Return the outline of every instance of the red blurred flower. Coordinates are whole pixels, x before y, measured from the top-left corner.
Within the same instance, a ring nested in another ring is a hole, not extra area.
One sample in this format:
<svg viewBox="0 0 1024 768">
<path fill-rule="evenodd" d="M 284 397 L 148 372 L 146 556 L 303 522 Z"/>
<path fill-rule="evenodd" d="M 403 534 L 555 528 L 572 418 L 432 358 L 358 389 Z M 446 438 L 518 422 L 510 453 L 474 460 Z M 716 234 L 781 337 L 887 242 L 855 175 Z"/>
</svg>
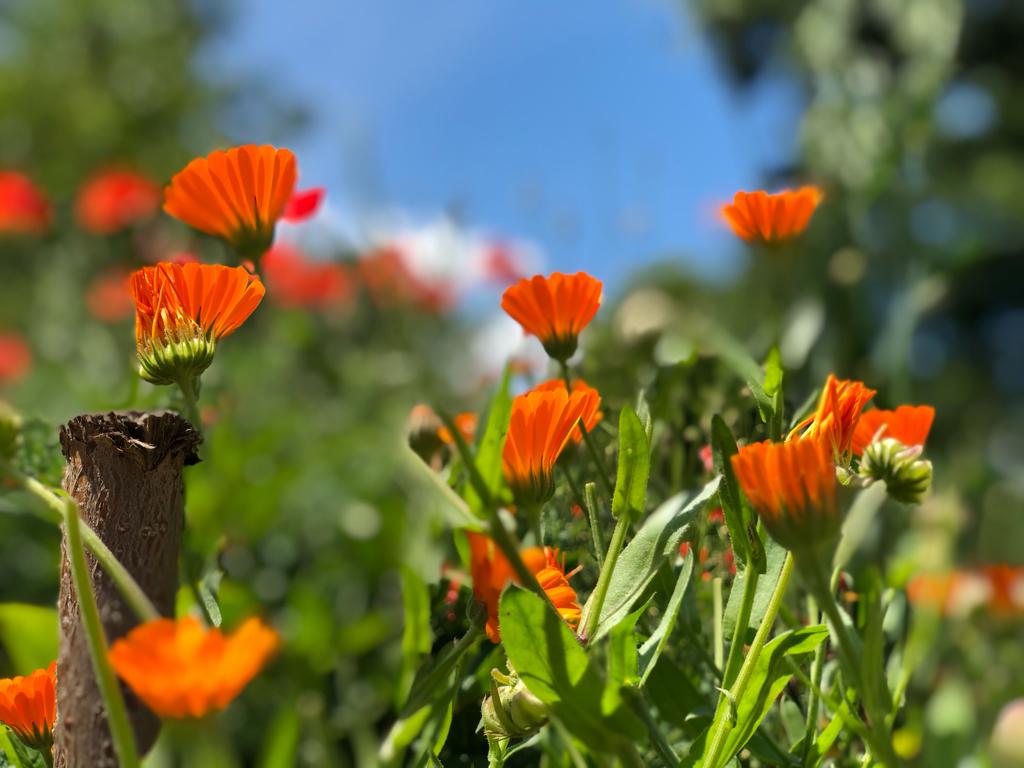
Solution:
<svg viewBox="0 0 1024 768">
<path fill-rule="evenodd" d="M 706 444 L 699 449 L 699 457 L 706 472 L 712 472 L 714 469 L 712 448 L 711 448 L 710 444 Z"/>
<path fill-rule="evenodd" d="M 0 171 L 0 233 L 25 234 L 40 234 L 48 228 L 50 221 L 50 205 L 46 198 L 36 185 L 25 175 L 14 171 Z"/>
<path fill-rule="evenodd" d="M 352 280 L 347 270 L 340 263 L 319 263 L 308 260 L 298 249 L 280 242 L 264 254 L 261 263 L 270 298 L 281 305 L 295 307 L 325 307 L 345 302 L 352 297 L 354 290 Z"/>
<path fill-rule="evenodd" d="M 409 306 L 431 313 L 438 314 L 450 308 L 454 302 L 454 294 L 442 286 L 429 284 L 414 275 L 407 266 L 398 248 L 388 246 L 376 250 L 361 258 L 358 264 L 359 275 L 372 301 L 380 307 Z"/>
<path fill-rule="evenodd" d="M 15 332 L 0 332 L 0 383 L 17 381 L 25 377 L 31 368 L 32 360 L 32 354 L 30 348 L 21 335 Z"/>
<path fill-rule="evenodd" d="M 282 216 L 284 220 L 295 223 L 311 218 L 317 211 L 325 195 L 325 189 L 320 187 L 299 191 L 295 191 L 287 202 Z"/>
<path fill-rule="evenodd" d="M 100 235 L 112 234 L 152 215 L 160 204 L 160 188 L 146 177 L 130 169 L 111 169 L 96 173 L 79 188 L 75 204 L 76 217 L 80 226 L 86 231 Z"/>
<path fill-rule="evenodd" d="M 130 272 L 115 268 L 97 276 L 88 287 L 86 293 L 86 305 L 92 315 L 98 320 L 108 323 L 115 323 L 131 315 L 134 305 L 129 286 L 130 280 Z"/>
</svg>

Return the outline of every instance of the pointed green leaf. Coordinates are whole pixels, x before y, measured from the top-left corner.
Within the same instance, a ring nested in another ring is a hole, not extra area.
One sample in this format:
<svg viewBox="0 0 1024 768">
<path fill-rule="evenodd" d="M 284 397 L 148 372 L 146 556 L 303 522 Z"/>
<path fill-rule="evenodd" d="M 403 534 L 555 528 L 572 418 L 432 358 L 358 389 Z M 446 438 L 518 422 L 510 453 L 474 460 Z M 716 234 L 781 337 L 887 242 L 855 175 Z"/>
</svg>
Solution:
<svg viewBox="0 0 1024 768">
<path fill-rule="evenodd" d="M 639 519 L 644 512 L 650 467 L 650 445 L 647 431 L 637 415 L 632 409 L 625 407 L 620 414 L 619 423 L 619 448 L 617 476 L 612 505 L 612 514 L 616 519 L 624 514 L 635 520 Z"/>
<path fill-rule="evenodd" d="M 692 551 L 685 557 L 674 588 L 664 612 L 657 626 L 654 631 L 641 647 L 639 654 L 640 682 L 642 686 L 647 680 L 654 668 L 665 644 L 671 635 L 685 594 L 691 579 L 694 565 L 694 555 Z"/>
<path fill-rule="evenodd" d="M 482 434 L 475 458 L 475 464 L 492 497 L 498 497 L 504 482 L 501 457 L 511 417 L 512 398 L 510 394 L 511 366 L 506 366 L 502 380 L 489 406 L 486 426 Z M 483 517 L 486 513 L 482 500 L 471 484 L 466 485 L 465 498 L 469 508 L 476 514 Z"/>
</svg>

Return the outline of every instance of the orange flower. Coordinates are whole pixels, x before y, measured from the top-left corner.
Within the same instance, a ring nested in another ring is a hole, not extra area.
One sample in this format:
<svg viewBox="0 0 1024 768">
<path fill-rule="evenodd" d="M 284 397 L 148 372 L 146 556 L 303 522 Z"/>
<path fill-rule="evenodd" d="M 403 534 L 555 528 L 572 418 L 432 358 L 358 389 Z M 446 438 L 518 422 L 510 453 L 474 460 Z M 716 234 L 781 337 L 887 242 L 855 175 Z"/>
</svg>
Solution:
<svg viewBox="0 0 1024 768">
<path fill-rule="evenodd" d="M 823 192 L 815 186 L 805 186 L 795 190 L 787 190 L 774 194 L 769 194 L 763 191 L 748 192 L 736 191 L 732 204 L 723 205 L 721 214 L 737 236 L 749 242 L 776 243 L 798 236 L 805 230 L 816 208 L 823 197 Z"/>
<path fill-rule="evenodd" d="M 196 158 L 174 177 L 164 193 L 164 211 L 206 234 L 222 237 L 230 243 L 240 255 L 255 259 L 269 247 L 273 239 L 275 225 L 283 213 L 295 187 L 297 173 L 295 158 L 291 151 L 270 146 L 245 145 L 224 151 L 216 151 L 203 158 Z"/>
<path fill-rule="evenodd" d="M 876 434 L 883 438 L 891 438 L 908 447 L 915 446 L 923 446 L 933 423 L 935 412 L 932 406 L 915 406 L 903 405 L 894 410 L 871 409 L 862 414 L 855 429 L 852 444 L 852 452 L 856 455 L 862 455 L 866 447 L 875 440 Z"/>
<path fill-rule="evenodd" d="M 133 272 L 130 282 L 130 290 L 136 306 L 136 336 L 142 376 L 154 384 L 178 383 L 186 378 L 195 379 L 210 365 L 218 340 L 234 332 L 249 316 L 262 300 L 265 290 L 259 278 L 244 269 L 194 263 L 181 264 L 165 262 Z"/>
<path fill-rule="evenodd" d="M 75 204 L 76 218 L 83 229 L 94 234 L 105 235 L 115 233 L 151 215 L 158 208 L 160 201 L 160 188 L 143 175 L 129 169 L 108 169 L 95 175 L 80 187 Z"/>
<path fill-rule="evenodd" d="M 927 573 L 914 576 L 907 585 L 907 596 L 911 603 L 948 615 L 965 616 L 983 604 L 994 616 L 1008 617 L 1024 615 L 1024 566 L 989 565 L 971 570 L 958 570 L 942 573 Z"/>
<path fill-rule="evenodd" d="M 109 652 L 110 661 L 117 673 L 152 711 L 164 718 L 201 718 L 211 712 L 224 709 L 258 673 L 279 646 L 278 634 L 257 618 L 249 618 L 231 635 L 226 636 L 218 629 L 204 629 L 196 618 L 189 617 L 180 620 L 158 619 L 138 626 L 123 638 L 114 642 Z"/>
<path fill-rule="evenodd" d="M 516 397 L 513 402 L 509 427 L 502 454 L 504 475 L 518 504 L 529 506 L 545 502 L 554 492 L 553 467 L 581 418 L 586 423 L 591 420 L 599 405 L 599 395 L 590 387 L 569 395 L 564 388 L 547 391 L 533 391 Z"/>
<path fill-rule="evenodd" d="M 572 392 L 593 392 L 597 397 L 597 406 L 583 419 L 583 425 L 589 434 L 603 418 L 603 413 L 598 408 L 600 404 L 600 394 L 579 377 L 572 382 Z M 563 379 L 551 379 L 536 386 L 532 391 L 553 391 L 566 389 Z M 572 440 L 579 445 L 583 439 L 583 435 L 578 425 L 572 432 Z"/>
<path fill-rule="evenodd" d="M 86 292 L 86 305 L 92 315 L 101 322 L 115 323 L 129 316 L 133 310 L 134 305 L 129 285 L 130 281 L 130 274 L 120 268 L 113 268 L 96 277 L 90 284 Z"/>
<path fill-rule="evenodd" d="M 500 642 L 498 607 L 501 594 L 510 582 L 518 583 L 511 565 L 490 537 L 481 533 L 467 532 L 471 556 L 470 568 L 475 598 L 487 608 L 488 617 L 486 627 L 488 637 L 495 643 Z M 533 547 L 522 551 L 521 556 L 528 570 L 535 575 L 539 583 L 558 612 L 570 627 L 575 630 L 580 620 L 582 612 L 575 592 L 569 583 L 564 567 L 564 559 L 560 563 L 557 549 Z"/>
<path fill-rule="evenodd" d="M 790 432 L 789 439 L 799 434 L 801 440 L 822 440 L 832 449 L 836 462 L 848 464 L 853 444 L 854 435 L 864 407 L 877 392 L 868 388 L 862 382 L 854 380 L 838 380 L 834 374 L 830 374 L 822 391 L 815 413 L 805 419 Z"/>
<path fill-rule="evenodd" d="M 0 233 L 23 234 L 40 234 L 48 228 L 50 221 L 50 208 L 49 203 L 43 194 L 28 177 L 20 173 L 11 171 L 0 171 Z"/>
<path fill-rule="evenodd" d="M 0 722 L 15 731 L 21 740 L 35 749 L 48 752 L 52 743 L 52 734 L 56 713 L 56 661 L 46 669 L 37 670 L 26 676 L 0 680 Z"/>
<path fill-rule="evenodd" d="M 32 362 L 32 354 L 30 348 L 21 335 L 14 332 L 0 332 L 0 383 L 17 381 L 25 377 L 31 368 Z"/>
<path fill-rule="evenodd" d="M 840 519 L 836 501 L 836 472 L 828 444 L 815 440 L 800 440 L 774 444 L 768 441 L 742 447 L 731 459 L 741 488 L 775 540 L 788 549 L 803 549 L 832 541 L 839 529 Z"/>
<path fill-rule="evenodd" d="M 478 423 L 478 415 L 473 412 L 464 412 L 458 414 L 454 417 L 454 421 L 457 428 L 464 441 L 468 444 L 472 444 L 474 439 Z M 442 426 L 437 430 L 437 435 L 441 441 L 448 445 L 454 445 L 454 437 L 447 427 Z"/>
<path fill-rule="evenodd" d="M 545 278 L 540 275 L 523 279 L 506 289 L 500 306 L 523 327 L 525 333 L 534 335 L 541 341 L 549 356 L 563 362 L 575 354 L 579 334 L 595 316 L 601 302 L 602 282 L 583 272 L 570 275 L 556 272 Z"/>
</svg>

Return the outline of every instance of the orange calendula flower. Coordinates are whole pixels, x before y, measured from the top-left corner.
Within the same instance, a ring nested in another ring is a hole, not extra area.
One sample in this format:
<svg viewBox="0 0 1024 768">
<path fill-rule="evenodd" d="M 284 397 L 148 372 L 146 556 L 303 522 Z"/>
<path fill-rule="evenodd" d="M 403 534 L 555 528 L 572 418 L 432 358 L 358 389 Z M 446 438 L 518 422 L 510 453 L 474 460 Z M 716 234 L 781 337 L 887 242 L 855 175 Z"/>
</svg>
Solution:
<svg viewBox="0 0 1024 768">
<path fill-rule="evenodd" d="M 595 316 L 601 302 L 602 282 L 583 272 L 570 275 L 556 272 L 547 277 L 539 275 L 515 283 L 504 292 L 501 305 L 505 312 L 520 324 L 526 333 L 536 336 L 542 343 L 549 356 L 560 361 L 565 361 L 575 353 L 579 334 Z"/>
<path fill-rule="evenodd" d="M 799 435 L 800 440 L 823 441 L 831 448 L 836 461 L 845 464 L 849 462 L 855 432 L 864 407 L 877 392 L 854 380 L 839 380 L 831 373 L 822 391 L 816 411 L 805 419 L 790 432 L 789 439 Z"/>
<path fill-rule="evenodd" d="M 737 236 L 748 242 L 777 243 L 800 235 L 807 227 L 816 208 L 823 198 L 822 190 L 813 186 L 805 186 L 795 190 L 786 190 L 772 195 L 763 191 L 748 192 L 740 191 L 735 193 L 733 202 L 722 207 L 721 214 Z"/>
<path fill-rule="evenodd" d="M 152 215 L 160 205 L 160 188 L 148 178 L 130 169 L 108 169 L 95 175 L 83 184 L 78 192 L 75 203 L 75 212 L 79 225 L 88 232 L 101 235 L 112 234 Z"/>
<path fill-rule="evenodd" d="M 877 439 L 891 438 L 908 447 L 924 445 L 934 420 L 935 410 L 930 406 L 917 406 L 903 405 L 893 410 L 873 409 L 863 412 L 855 428 L 852 444 L 852 452 L 856 455 L 862 455 L 866 447 Z"/>
<path fill-rule="evenodd" d="M 831 542 L 838 533 L 841 521 L 836 501 L 836 473 L 831 450 L 825 442 L 813 440 L 801 440 L 782 443 L 761 442 L 742 447 L 731 459 L 740 486 L 772 537 L 787 549 L 800 550 Z"/>
<path fill-rule="evenodd" d="M 21 234 L 39 234 L 45 232 L 50 222 L 50 204 L 44 195 L 28 177 L 20 173 L 12 171 L 0 171 L 0 233 Z"/>
<path fill-rule="evenodd" d="M 233 633 L 226 636 L 218 629 L 206 629 L 193 617 L 179 620 L 159 619 L 138 626 L 124 637 L 114 642 L 109 652 L 110 661 L 116 672 L 152 711 L 164 718 L 199 718 L 226 707 L 259 672 L 280 645 L 277 633 L 257 618 L 249 618 Z"/>
<path fill-rule="evenodd" d="M 136 336 L 141 376 L 154 384 L 169 384 L 195 380 L 212 362 L 217 341 L 235 331 L 258 306 L 265 292 L 262 282 L 242 267 L 232 268 L 220 265 L 164 263 L 134 271 L 129 286 L 136 309 Z"/>
<path fill-rule="evenodd" d="M 192 160 L 184 169 L 174 176 L 164 193 L 164 211 L 204 233 L 225 238 L 241 256 L 256 259 L 272 244 L 276 222 L 281 218 L 292 195 L 297 177 L 296 160 L 291 151 L 270 146 L 245 145 Z"/>
<path fill-rule="evenodd" d="M 472 444 L 474 439 L 478 423 L 478 415 L 474 412 L 463 412 L 454 416 L 455 425 L 464 441 L 468 444 Z M 444 443 L 448 445 L 455 445 L 454 437 L 447 427 L 441 426 L 437 432 L 438 438 Z"/>
<path fill-rule="evenodd" d="M 564 388 L 547 391 L 533 391 L 516 397 L 513 401 L 509 427 L 502 454 L 504 475 L 518 504 L 529 506 L 539 504 L 550 498 L 554 491 L 553 466 L 581 420 L 587 424 L 599 407 L 599 397 L 595 389 L 589 388 L 569 394 Z"/>
<path fill-rule="evenodd" d="M 489 638 L 496 643 L 500 642 L 498 607 L 501 594 L 510 582 L 518 583 L 511 565 L 490 537 L 481 533 L 467 532 L 471 556 L 470 568 L 475 598 L 487 608 L 487 619 L 486 630 Z M 576 593 L 569 583 L 564 566 L 564 559 L 560 562 L 558 550 L 534 547 L 523 550 L 520 554 L 528 570 L 535 575 L 539 583 L 558 612 L 570 627 L 575 630 L 579 623 L 582 612 Z"/>
<path fill-rule="evenodd" d="M 593 392 L 597 397 L 598 406 L 593 409 L 583 420 L 583 426 L 589 434 L 603 418 L 603 413 L 598 409 L 600 404 L 600 396 L 596 389 L 588 385 L 580 377 L 572 381 L 572 392 Z M 565 382 L 561 379 L 551 379 L 536 386 L 532 391 L 547 391 L 566 390 Z M 578 425 L 572 432 L 572 440 L 578 444 L 583 440 L 583 435 Z"/>
<path fill-rule="evenodd" d="M 52 734 L 56 713 L 56 661 L 46 669 L 37 670 L 26 676 L 0 680 L 0 722 L 15 731 L 21 740 L 35 749 L 48 752 L 52 744 Z"/>
</svg>

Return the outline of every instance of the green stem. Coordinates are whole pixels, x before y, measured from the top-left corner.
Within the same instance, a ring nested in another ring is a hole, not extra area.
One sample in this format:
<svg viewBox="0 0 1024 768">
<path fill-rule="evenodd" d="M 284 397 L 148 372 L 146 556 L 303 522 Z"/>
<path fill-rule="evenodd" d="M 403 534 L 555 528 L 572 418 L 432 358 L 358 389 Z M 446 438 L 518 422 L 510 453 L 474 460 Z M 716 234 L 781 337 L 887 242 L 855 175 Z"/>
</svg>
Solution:
<svg viewBox="0 0 1024 768">
<path fill-rule="evenodd" d="M 610 579 L 623 546 L 630 522 L 629 515 L 624 513 L 617 520 L 608 551 L 600 572 L 597 584 L 594 591 L 591 608 L 587 616 L 586 624 L 579 636 L 584 643 L 596 634 L 599 624 L 600 616 L 610 583 Z"/>
<path fill-rule="evenodd" d="M 197 433 L 202 433 L 202 424 L 198 407 L 198 380 L 186 377 L 178 381 L 178 383 L 184 402 L 185 417 L 191 424 Z"/>
<path fill-rule="evenodd" d="M 442 680 L 446 679 L 455 668 L 460 660 L 475 644 L 482 637 L 484 629 L 484 621 L 473 621 L 462 638 L 457 641 L 450 654 L 442 659 L 439 664 L 423 677 L 422 681 L 415 689 L 410 691 L 405 710 L 409 711 L 421 707 L 426 700 L 421 703 L 425 692 L 427 696 L 432 695 Z"/>
<path fill-rule="evenodd" d="M 722 686 L 727 687 L 733 682 L 742 662 L 743 650 L 748 629 L 760 574 L 754 566 L 752 558 L 748 557 L 744 573 L 744 584 L 742 598 L 725 667 L 724 678 Z"/>
<path fill-rule="evenodd" d="M 809 689 L 804 742 L 803 761 L 806 768 L 811 752 L 811 744 L 817 729 L 819 710 L 819 691 L 823 672 L 825 655 L 825 642 L 816 646 L 812 667 L 811 685 Z M 816 603 L 813 596 L 808 596 L 808 623 L 813 626 L 819 622 L 819 616 Z"/>
<path fill-rule="evenodd" d="M 98 608 L 92 589 L 83 547 L 79 517 L 76 506 L 69 501 L 64 504 L 64 520 L 66 551 L 70 564 L 73 583 L 78 599 L 82 623 L 86 636 L 95 676 L 106 713 L 115 752 L 122 768 L 136 768 L 140 765 L 133 734 L 118 681 L 109 662 L 107 646 Z"/>
<path fill-rule="evenodd" d="M 600 528 L 599 522 L 597 501 L 594 483 L 590 482 L 584 486 L 585 507 L 588 515 L 594 546 L 596 559 L 599 567 L 602 567 L 605 560 L 605 553 L 603 539 Z"/>
<path fill-rule="evenodd" d="M 724 637 L 723 614 L 722 581 L 721 577 L 715 577 L 712 584 L 713 610 L 713 649 L 715 666 L 725 670 L 723 676 L 727 676 L 728 670 L 724 663 Z M 721 687 L 726 687 L 727 683 L 723 682 Z"/>
<path fill-rule="evenodd" d="M 145 621 L 157 619 L 161 616 L 148 597 L 131 575 L 109 549 L 96 532 L 81 520 L 79 525 L 82 538 L 86 547 L 111 579 L 122 596 L 139 619 Z M 20 488 L 43 502 L 45 511 L 44 519 L 58 526 L 63 523 L 67 502 L 48 487 L 38 480 L 4 464 L 0 464 L 0 477 L 7 476 L 14 480 Z"/>
<path fill-rule="evenodd" d="M 845 701 L 837 703 L 820 688 L 820 684 L 807 676 L 796 662 L 791 657 L 785 656 L 784 660 L 797 680 L 815 694 L 818 698 L 823 703 L 841 719 L 845 727 L 855 734 L 863 738 L 865 730 L 865 725 L 859 721 L 850 709 Z"/>
<path fill-rule="evenodd" d="M 717 766 L 720 753 L 724 747 L 727 735 L 731 728 L 731 717 L 722 716 L 724 707 L 732 707 L 734 702 L 741 700 L 767 638 L 771 631 L 780 605 L 793 570 L 793 553 L 788 553 L 766 610 L 764 617 L 746 656 L 735 683 L 720 699 L 715 718 L 715 724 L 708 749 L 702 764 L 711 767 Z"/>
<path fill-rule="evenodd" d="M 584 443 L 597 471 L 599 481 L 609 500 L 613 498 L 614 492 L 603 462 L 582 420 L 578 424 Z M 570 371 L 566 361 L 559 361 L 567 392 L 572 392 Z"/>
</svg>

